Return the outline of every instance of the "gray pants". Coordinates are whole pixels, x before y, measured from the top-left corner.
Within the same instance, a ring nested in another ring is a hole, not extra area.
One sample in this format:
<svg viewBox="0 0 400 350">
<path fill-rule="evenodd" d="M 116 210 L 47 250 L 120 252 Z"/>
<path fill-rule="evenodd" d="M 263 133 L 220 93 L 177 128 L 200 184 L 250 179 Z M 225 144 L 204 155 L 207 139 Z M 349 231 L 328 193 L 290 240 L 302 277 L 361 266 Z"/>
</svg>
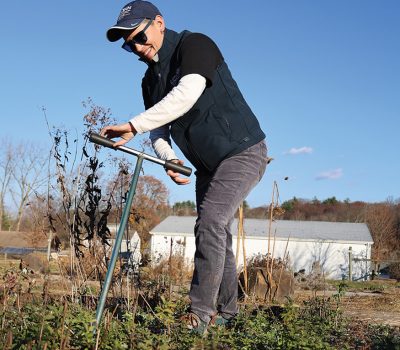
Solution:
<svg viewBox="0 0 400 350">
<path fill-rule="evenodd" d="M 267 162 L 267 152 L 265 142 L 263 141 L 236 155 L 222 161 L 214 173 L 208 174 L 196 172 L 196 190 L 197 212 L 198 216 L 195 227 L 195 233 L 196 249 L 194 261 L 195 267 L 190 291 L 191 311 L 198 315 L 202 320 L 208 323 L 211 317 L 217 313 L 228 319 L 237 314 L 237 299 L 238 283 L 235 258 L 232 248 L 232 236 L 230 228 L 236 211 L 241 203 L 264 174 Z"/>
</svg>

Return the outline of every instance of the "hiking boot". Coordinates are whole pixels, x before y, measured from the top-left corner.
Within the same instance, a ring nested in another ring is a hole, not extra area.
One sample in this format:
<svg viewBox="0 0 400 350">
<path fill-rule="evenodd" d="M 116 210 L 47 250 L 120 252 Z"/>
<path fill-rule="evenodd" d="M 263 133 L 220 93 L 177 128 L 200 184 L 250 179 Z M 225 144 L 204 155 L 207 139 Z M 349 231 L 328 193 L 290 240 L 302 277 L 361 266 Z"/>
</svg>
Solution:
<svg viewBox="0 0 400 350">
<path fill-rule="evenodd" d="M 222 316 L 217 314 L 218 315 L 213 316 L 210 322 L 210 325 L 221 326 L 227 326 L 231 323 L 232 319 L 227 319 Z"/>
<path fill-rule="evenodd" d="M 207 322 L 201 320 L 195 313 L 191 312 L 181 317 L 181 320 L 186 327 L 195 333 L 199 334 L 200 335 L 204 335 L 207 333 L 208 323 L 205 323 Z"/>
</svg>

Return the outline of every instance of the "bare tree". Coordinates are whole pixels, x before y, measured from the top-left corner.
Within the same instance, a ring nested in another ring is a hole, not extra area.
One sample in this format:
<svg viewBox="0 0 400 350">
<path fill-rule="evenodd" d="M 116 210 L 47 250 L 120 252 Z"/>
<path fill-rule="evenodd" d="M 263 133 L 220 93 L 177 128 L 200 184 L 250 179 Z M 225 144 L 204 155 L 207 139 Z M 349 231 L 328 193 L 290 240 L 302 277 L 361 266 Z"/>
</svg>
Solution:
<svg viewBox="0 0 400 350">
<path fill-rule="evenodd" d="M 328 262 L 333 253 L 332 250 L 333 248 L 331 243 L 327 243 L 326 241 L 321 239 L 314 242 L 310 251 L 311 257 L 312 257 L 311 261 L 311 265 L 315 267 L 316 266 L 318 266 L 323 274 L 327 277 L 332 271 L 328 269 L 327 265 L 329 265 Z"/>
<path fill-rule="evenodd" d="M 0 152 L 0 231 L 3 230 L 3 220 L 5 213 L 5 197 L 9 189 L 10 182 L 12 178 L 12 173 L 14 165 L 14 159 L 12 155 L 12 146 L 9 140 L 3 139 L 1 142 L 1 148 L 2 152 Z"/>
<path fill-rule="evenodd" d="M 132 212 L 130 218 L 130 222 L 137 231 L 141 239 L 141 244 L 142 254 L 149 247 L 150 237 L 149 231 L 163 219 L 168 215 L 168 197 L 169 193 L 164 183 L 160 180 L 150 175 L 144 175 L 139 178 L 138 184 L 136 190 L 132 208 Z"/>
<path fill-rule="evenodd" d="M 15 205 L 17 209 L 17 216 L 15 226 L 16 231 L 19 231 L 22 219 L 26 206 L 28 205 L 30 196 L 35 192 L 37 192 L 47 179 L 46 168 L 45 166 L 48 160 L 49 154 L 41 148 L 32 143 L 22 143 L 17 146 L 13 152 L 13 158 L 16 160 L 12 170 L 12 175 L 15 185 L 10 191 Z"/>
<path fill-rule="evenodd" d="M 32 233 L 38 237 L 42 234 L 46 234 L 48 231 L 48 220 L 47 216 L 48 210 L 48 205 L 46 196 L 44 194 L 36 193 L 30 197 L 29 202 L 25 207 L 25 213 L 21 221 L 20 228 L 23 231 L 28 231 Z"/>
<path fill-rule="evenodd" d="M 367 223 L 372 235 L 374 243 L 373 248 L 373 256 L 378 260 L 386 257 L 387 258 L 390 251 L 395 240 L 396 226 L 396 217 L 393 206 L 388 203 L 380 203 L 376 204 L 371 204 L 366 207 L 365 221 Z"/>
</svg>

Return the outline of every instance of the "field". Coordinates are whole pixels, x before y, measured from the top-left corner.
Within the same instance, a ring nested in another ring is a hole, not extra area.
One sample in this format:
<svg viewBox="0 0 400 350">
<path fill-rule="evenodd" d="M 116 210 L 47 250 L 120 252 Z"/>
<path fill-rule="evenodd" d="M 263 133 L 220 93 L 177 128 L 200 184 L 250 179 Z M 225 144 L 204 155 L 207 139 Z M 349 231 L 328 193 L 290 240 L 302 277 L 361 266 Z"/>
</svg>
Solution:
<svg viewBox="0 0 400 350">
<path fill-rule="evenodd" d="M 392 280 L 374 280 L 376 281 L 346 282 L 346 291 L 341 300 L 341 307 L 345 315 L 357 319 L 370 323 L 377 324 L 381 324 L 400 327 L 400 283 Z M 332 296 L 337 292 L 332 288 L 338 288 L 339 281 L 331 281 L 327 283 L 332 290 L 319 291 L 315 293 L 310 291 L 296 290 L 294 299 L 296 303 L 301 303 L 315 296 L 327 298 Z"/>
<path fill-rule="evenodd" d="M 122 285 L 115 286 L 112 293 L 115 297 L 109 299 L 103 321 L 97 332 L 93 324 L 99 285 L 99 281 L 86 281 L 84 290 L 74 290 L 72 279 L 59 270 L 59 263 L 52 261 L 46 275 L 28 271 L 20 272 L 18 259 L 1 259 L 0 264 L 2 279 L 0 285 L 2 299 L 0 317 L 0 342 L 4 349 L 400 349 L 400 284 L 395 281 L 383 280 L 356 282 L 325 281 L 323 290 L 310 290 L 303 286 L 297 286 L 294 295 L 285 303 L 262 303 L 248 300 L 241 302 L 241 311 L 236 320 L 226 327 L 211 326 L 205 337 L 192 334 L 181 325 L 179 319 L 185 312 L 188 304 L 187 288 L 178 285 L 170 286 L 157 270 L 147 271 L 143 277 L 141 286 L 128 289 Z"/>
</svg>

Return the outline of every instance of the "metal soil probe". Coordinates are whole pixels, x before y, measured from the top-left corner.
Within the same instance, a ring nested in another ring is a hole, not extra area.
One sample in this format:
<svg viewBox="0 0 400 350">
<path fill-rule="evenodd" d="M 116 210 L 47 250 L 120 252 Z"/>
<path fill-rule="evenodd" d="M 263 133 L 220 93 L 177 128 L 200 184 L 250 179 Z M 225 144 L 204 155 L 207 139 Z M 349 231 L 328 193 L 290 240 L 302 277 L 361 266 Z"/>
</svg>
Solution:
<svg viewBox="0 0 400 350">
<path fill-rule="evenodd" d="M 114 147 L 113 146 L 115 142 L 96 133 L 91 133 L 89 136 L 89 140 L 94 143 L 116 150 L 134 155 L 138 158 L 136 164 L 135 170 L 132 179 L 126 202 L 121 219 L 108 267 L 105 279 L 99 300 L 96 313 L 96 329 L 100 324 L 107 295 L 111 282 L 113 273 L 115 266 L 126 225 L 128 221 L 131 207 L 135 193 L 138 180 L 142 165 L 144 159 L 163 166 L 165 169 L 174 171 L 187 176 L 190 176 L 192 169 L 169 161 L 162 160 L 152 156 L 124 146 Z"/>
</svg>

